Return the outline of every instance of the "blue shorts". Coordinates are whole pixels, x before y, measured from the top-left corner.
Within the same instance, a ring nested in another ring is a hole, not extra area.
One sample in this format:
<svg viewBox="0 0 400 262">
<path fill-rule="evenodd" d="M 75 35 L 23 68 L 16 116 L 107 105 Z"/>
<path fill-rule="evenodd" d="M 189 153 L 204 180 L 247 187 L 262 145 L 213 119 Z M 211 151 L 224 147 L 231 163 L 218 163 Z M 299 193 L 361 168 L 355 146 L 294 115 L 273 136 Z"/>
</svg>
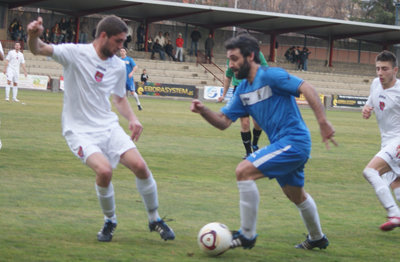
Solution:
<svg viewBox="0 0 400 262">
<path fill-rule="evenodd" d="M 126 82 L 126 90 L 133 92 L 135 91 L 135 87 L 133 79 L 129 79 L 129 77 Z"/>
<path fill-rule="evenodd" d="M 289 142 L 288 140 L 283 139 L 258 150 L 250 155 L 247 159 L 249 161 L 267 177 L 271 179 L 276 178 L 281 187 L 287 185 L 300 187 L 304 187 L 304 166 L 309 157 L 309 146 L 307 146 L 305 150 L 300 146 Z"/>
</svg>

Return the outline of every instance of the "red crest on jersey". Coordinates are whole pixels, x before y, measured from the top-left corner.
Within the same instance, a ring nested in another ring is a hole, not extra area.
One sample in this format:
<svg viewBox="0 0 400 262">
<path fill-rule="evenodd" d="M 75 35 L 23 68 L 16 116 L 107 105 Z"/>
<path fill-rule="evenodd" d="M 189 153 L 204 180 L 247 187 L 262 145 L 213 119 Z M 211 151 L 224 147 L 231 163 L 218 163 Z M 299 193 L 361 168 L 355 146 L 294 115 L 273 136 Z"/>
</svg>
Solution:
<svg viewBox="0 0 400 262">
<path fill-rule="evenodd" d="M 382 111 L 383 111 L 385 107 L 385 103 L 384 102 L 380 102 L 379 105 L 379 106 L 381 110 Z"/>
<path fill-rule="evenodd" d="M 78 150 L 78 153 L 77 153 L 80 158 L 83 158 L 84 156 L 83 150 L 81 145 Z"/>
<path fill-rule="evenodd" d="M 97 82 L 101 82 L 104 75 L 104 74 L 98 71 L 97 71 L 95 75 L 95 79 Z"/>
</svg>

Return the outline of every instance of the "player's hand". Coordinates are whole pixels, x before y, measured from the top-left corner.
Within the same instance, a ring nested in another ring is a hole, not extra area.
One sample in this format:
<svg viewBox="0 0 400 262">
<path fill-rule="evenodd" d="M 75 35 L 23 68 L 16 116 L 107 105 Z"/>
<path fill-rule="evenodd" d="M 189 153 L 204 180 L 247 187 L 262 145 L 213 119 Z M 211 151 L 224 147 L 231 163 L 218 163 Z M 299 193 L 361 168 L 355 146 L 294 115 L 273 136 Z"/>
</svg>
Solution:
<svg viewBox="0 0 400 262">
<path fill-rule="evenodd" d="M 129 128 L 132 132 L 131 139 L 136 142 L 139 138 L 143 130 L 143 125 L 142 127 L 141 123 L 137 120 L 134 121 L 129 123 Z"/>
<path fill-rule="evenodd" d="M 33 38 L 41 36 L 44 30 L 42 17 L 38 17 L 38 19 L 33 21 L 32 22 L 28 24 L 27 29 L 29 37 Z"/>
<path fill-rule="evenodd" d="M 201 113 L 204 108 L 204 104 L 199 100 L 198 99 L 194 99 L 192 102 L 191 107 L 192 108 L 190 108 L 192 112 L 197 113 Z"/>
<path fill-rule="evenodd" d="M 333 143 L 335 146 L 339 146 L 338 145 L 334 138 L 335 131 L 333 127 L 329 121 L 323 122 L 325 123 L 320 124 L 320 130 L 323 141 L 325 144 L 327 149 L 329 150 L 330 148 L 329 141 Z"/>
<path fill-rule="evenodd" d="M 225 97 L 224 96 L 220 96 L 219 98 L 218 96 L 218 101 L 216 102 L 222 102 L 223 101 Z"/>
<path fill-rule="evenodd" d="M 133 72 L 129 73 L 128 77 L 131 78 L 133 77 Z"/>
<path fill-rule="evenodd" d="M 369 119 L 372 113 L 373 107 L 366 105 L 365 105 L 362 110 L 362 115 L 364 119 Z"/>
</svg>

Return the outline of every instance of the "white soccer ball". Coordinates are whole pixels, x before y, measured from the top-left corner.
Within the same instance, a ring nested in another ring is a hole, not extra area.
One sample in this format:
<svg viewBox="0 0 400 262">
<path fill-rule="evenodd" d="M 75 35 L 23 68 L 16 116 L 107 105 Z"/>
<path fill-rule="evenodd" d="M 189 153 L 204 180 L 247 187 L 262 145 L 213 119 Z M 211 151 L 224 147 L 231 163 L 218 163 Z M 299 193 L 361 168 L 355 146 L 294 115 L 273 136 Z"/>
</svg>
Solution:
<svg viewBox="0 0 400 262">
<path fill-rule="evenodd" d="M 217 256 L 223 253 L 229 249 L 232 239 L 232 234 L 227 226 L 221 223 L 217 222 L 213 222 L 206 225 L 201 228 L 198 234 L 198 244 L 201 250 L 210 256 Z"/>
</svg>

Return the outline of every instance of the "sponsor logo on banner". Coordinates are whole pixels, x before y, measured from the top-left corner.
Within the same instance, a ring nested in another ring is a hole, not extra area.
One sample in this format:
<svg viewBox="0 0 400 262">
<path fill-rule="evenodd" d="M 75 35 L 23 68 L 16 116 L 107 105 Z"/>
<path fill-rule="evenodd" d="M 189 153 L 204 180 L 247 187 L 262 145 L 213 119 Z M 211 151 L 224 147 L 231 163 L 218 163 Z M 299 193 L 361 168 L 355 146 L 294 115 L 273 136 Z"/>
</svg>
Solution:
<svg viewBox="0 0 400 262">
<path fill-rule="evenodd" d="M 204 99 L 209 100 L 214 100 L 214 101 L 218 100 L 218 98 L 222 96 L 223 92 L 223 87 L 219 86 L 205 86 L 204 89 L 204 96 L 203 94 Z M 228 101 L 232 98 L 233 92 L 233 88 L 229 88 L 225 96 L 225 97 L 224 101 Z"/>
<path fill-rule="evenodd" d="M 196 87 L 193 85 L 180 85 L 172 84 L 158 83 L 148 82 L 145 84 L 141 82 L 136 82 L 136 87 L 137 92 L 139 95 L 162 96 L 169 96 L 186 97 L 195 98 L 196 96 Z"/>
<path fill-rule="evenodd" d="M 368 97 L 366 96 L 359 96 L 341 95 L 332 95 L 332 107 L 343 107 L 358 108 L 363 107 L 366 103 L 368 99 Z"/>
<path fill-rule="evenodd" d="M 27 75 L 27 77 L 26 77 L 22 74 L 19 75 L 18 84 L 18 88 L 28 89 L 47 90 L 48 85 L 49 81 L 49 76 L 37 75 Z M 0 74 L 0 86 L 5 86 L 7 81 L 6 76 L 5 74 L 1 73 Z"/>
<path fill-rule="evenodd" d="M 296 99 L 296 103 L 299 105 L 308 105 L 308 103 L 306 99 L 303 94 L 300 94 L 300 96 L 295 98 Z M 324 102 L 325 95 L 321 94 L 319 94 L 320 99 L 322 104 L 325 105 Z"/>
</svg>

